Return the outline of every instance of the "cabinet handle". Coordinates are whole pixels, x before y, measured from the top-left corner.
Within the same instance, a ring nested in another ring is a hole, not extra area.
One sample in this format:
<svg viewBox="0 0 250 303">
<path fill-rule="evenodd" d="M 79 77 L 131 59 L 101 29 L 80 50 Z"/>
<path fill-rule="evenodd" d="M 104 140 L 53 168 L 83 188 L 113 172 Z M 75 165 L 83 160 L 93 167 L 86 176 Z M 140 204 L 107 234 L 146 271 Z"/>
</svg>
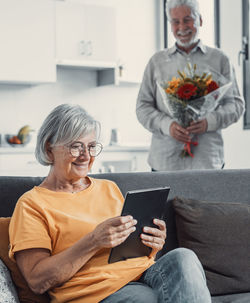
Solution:
<svg viewBox="0 0 250 303">
<path fill-rule="evenodd" d="M 79 47 L 80 55 L 86 55 L 86 50 L 87 46 L 85 41 L 83 40 L 82 39 L 79 43 Z"/>
<path fill-rule="evenodd" d="M 86 49 L 87 47 L 87 54 L 85 55 L 90 56 L 91 56 L 93 52 L 92 40 L 91 42 L 90 40 L 86 43 L 87 45 Z"/>
</svg>

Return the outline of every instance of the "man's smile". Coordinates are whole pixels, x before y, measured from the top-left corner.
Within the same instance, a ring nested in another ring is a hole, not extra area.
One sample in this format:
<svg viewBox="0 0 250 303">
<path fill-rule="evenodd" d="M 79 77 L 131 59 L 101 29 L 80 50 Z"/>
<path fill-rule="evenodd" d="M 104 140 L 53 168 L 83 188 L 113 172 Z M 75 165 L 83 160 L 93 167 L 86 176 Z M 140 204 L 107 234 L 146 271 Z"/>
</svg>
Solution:
<svg viewBox="0 0 250 303">
<path fill-rule="evenodd" d="M 192 36 L 192 31 L 190 30 L 186 30 L 188 31 L 179 31 L 177 32 L 177 36 L 181 38 L 186 38 L 190 37 L 191 34 Z"/>
</svg>

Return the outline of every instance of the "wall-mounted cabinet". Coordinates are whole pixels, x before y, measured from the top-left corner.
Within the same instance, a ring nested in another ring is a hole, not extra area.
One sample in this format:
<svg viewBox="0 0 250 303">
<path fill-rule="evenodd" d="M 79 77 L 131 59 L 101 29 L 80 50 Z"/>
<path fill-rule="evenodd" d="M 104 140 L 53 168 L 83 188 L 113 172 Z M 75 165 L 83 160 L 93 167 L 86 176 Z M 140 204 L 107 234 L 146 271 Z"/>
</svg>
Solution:
<svg viewBox="0 0 250 303">
<path fill-rule="evenodd" d="M 161 37 L 160 26 L 161 19 L 160 8 L 162 1 L 148 0 L 116 0 L 115 3 L 117 15 L 117 27 L 118 63 L 121 67 L 119 80 L 120 82 L 141 83 L 144 70 L 149 59 L 161 46 L 160 35 Z"/>
<path fill-rule="evenodd" d="M 56 59 L 57 65 L 75 67 L 80 68 L 93 69 L 97 70 L 98 76 L 98 84 L 114 84 L 116 80 L 116 69 L 117 65 L 116 48 L 116 33 L 115 10 L 113 7 L 103 6 L 97 6 L 87 5 L 78 0 L 73 0 L 69 1 L 56 1 Z"/>
<path fill-rule="evenodd" d="M 157 50 L 157 5 L 154 0 L 115 0 L 108 6 L 104 0 L 94 4 L 90 1 L 86 4 L 84 0 L 1 0 L 0 7 L 0 35 L 1 39 L 0 58 L 0 82 L 17 83 L 37 83 L 56 82 L 56 66 L 80 68 L 96 70 L 97 74 L 97 85 L 114 84 L 124 81 L 139 83 L 141 79 L 146 64 L 151 55 Z M 118 65 L 122 66 L 121 74 L 119 78 Z M 143 9 L 143 13 L 138 13 Z"/>
<path fill-rule="evenodd" d="M 31 83 L 52 82 L 56 82 L 55 47 L 54 27 L 55 3 L 53 0 L 2 0 L 0 6 L 0 35 L 1 39 L 0 56 L 0 82 L 14 83 Z"/>
<path fill-rule="evenodd" d="M 115 34 L 115 9 L 111 7 L 84 5 L 81 1 L 73 0 L 58 1 L 54 0 L 1 0 L 0 5 L 0 35 L 1 39 L 0 56 L 0 83 L 10 83 L 31 84 L 56 82 L 56 66 L 81 68 L 95 70 L 97 74 L 97 85 L 115 84 L 117 79 L 116 37 Z"/>
<path fill-rule="evenodd" d="M 77 1 L 56 1 L 56 56 L 58 60 L 66 60 L 81 61 L 78 63 L 82 65 L 82 61 L 95 61 L 109 63 L 113 64 L 116 60 L 116 48 L 115 25 L 115 11 L 113 7 L 90 6 Z"/>
</svg>

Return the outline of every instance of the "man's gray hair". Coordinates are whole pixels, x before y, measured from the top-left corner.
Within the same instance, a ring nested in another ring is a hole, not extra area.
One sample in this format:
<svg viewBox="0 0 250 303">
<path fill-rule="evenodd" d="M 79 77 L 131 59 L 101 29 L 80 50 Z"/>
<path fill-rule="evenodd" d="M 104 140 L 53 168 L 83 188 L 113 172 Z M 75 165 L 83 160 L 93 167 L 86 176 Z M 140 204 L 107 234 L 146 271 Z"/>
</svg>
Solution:
<svg viewBox="0 0 250 303">
<path fill-rule="evenodd" d="M 171 9 L 181 6 L 186 6 L 190 8 L 191 10 L 191 14 L 195 20 L 197 20 L 201 17 L 200 16 L 199 4 L 197 0 L 168 0 L 166 4 L 166 14 L 169 21 L 171 21 L 171 17 L 170 13 Z"/>
<path fill-rule="evenodd" d="M 67 145 L 80 138 L 93 132 L 96 134 L 96 138 L 98 138 L 100 134 L 100 123 L 92 118 L 80 105 L 62 104 L 52 110 L 43 123 L 39 131 L 37 136 L 37 140 L 35 152 L 36 159 L 43 165 L 47 166 L 53 164 L 47 153 L 48 143 L 52 147 L 58 145 Z"/>
</svg>

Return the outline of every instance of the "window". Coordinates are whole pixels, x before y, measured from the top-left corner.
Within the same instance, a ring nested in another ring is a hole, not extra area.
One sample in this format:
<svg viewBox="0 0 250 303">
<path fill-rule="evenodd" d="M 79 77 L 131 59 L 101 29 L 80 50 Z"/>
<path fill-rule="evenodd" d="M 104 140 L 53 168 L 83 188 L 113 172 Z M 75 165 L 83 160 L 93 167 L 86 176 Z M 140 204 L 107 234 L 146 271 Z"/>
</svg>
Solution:
<svg viewBox="0 0 250 303">
<path fill-rule="evenodd" d="M 220 46 L 219 37 L 219 0 L 198 0 L 203 21 L 203 24 L 201 28 L 200 26 L 200 37 L 204 42 L 206 44 L 210 46 L 215 46 L 219 47 Z M 175 40 L 172 34 L 169 24 L 165 17 L 165 27 L 164 25 L 165 31 L 165 47 L 167 47 L 172 46 L 175 42 Z M 168 0 L 164 0 L 164 8 L 167 1 Z"/>
</svg>

